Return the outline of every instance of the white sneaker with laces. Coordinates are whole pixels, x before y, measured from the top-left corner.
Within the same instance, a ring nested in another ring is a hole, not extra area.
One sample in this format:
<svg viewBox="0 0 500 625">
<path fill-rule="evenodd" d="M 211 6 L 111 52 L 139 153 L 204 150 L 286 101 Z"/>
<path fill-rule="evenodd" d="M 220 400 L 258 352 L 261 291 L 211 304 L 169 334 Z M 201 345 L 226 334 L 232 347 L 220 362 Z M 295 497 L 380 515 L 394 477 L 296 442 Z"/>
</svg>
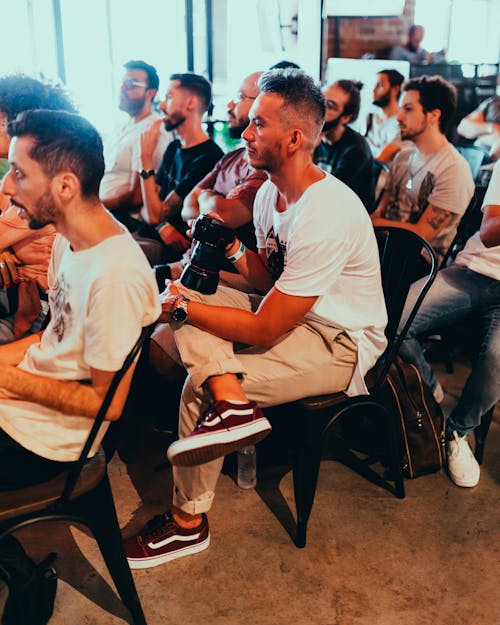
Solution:
<svg viewBox="0 0 500 625">
<path fill-rule="evenodd" d="M 477 485 L 480 475 L 480 468 L 478 463 L 474 456 L 465 436 L 460 438 L 455 430 L 453 433 L 453 440 L 447 441 L 447 449 L 448 471 L 451 480 L 457 485 L 463 487 L 473 487 Z"/>
</svg>

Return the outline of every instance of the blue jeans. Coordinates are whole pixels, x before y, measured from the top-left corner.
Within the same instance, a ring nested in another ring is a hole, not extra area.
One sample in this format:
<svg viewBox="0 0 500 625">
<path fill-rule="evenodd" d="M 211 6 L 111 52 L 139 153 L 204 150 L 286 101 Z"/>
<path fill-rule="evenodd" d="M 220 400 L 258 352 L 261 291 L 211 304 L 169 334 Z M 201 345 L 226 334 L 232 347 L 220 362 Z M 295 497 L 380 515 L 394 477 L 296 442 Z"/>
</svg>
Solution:
<svg viewBox="0 0 500 625">
<path fill-rule="evenodd" d="M 478 354 L 457 405 L 452 412 L 446 423 L 447 435 L 456 430 L 459 436 L 467 435 L 480 424 L 482 415 L 495 405 L 500 396 L 500 281 L 485 276 L 460 265 L 455 264 L 439 271 L 416 316 L 402 345 L 400 354 L 403 359 L 416 365 L 421 373 L 424 380 L 433 391 L 436 387 L 438 381 L 424 356 L 419 337 L 449 326 L 474 313 L 474 321 L 479 324 L 480 340 Z M 411 286 L 400 325 L 401 329 L 421 288 L 422 279 Z"/>
</svg>

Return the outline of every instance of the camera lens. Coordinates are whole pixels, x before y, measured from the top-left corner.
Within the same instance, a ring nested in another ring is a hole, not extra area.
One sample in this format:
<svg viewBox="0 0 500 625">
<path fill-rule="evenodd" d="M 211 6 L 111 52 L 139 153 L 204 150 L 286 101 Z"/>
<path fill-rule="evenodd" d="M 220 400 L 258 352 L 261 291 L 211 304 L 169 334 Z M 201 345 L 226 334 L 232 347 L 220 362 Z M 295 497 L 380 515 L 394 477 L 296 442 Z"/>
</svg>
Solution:
<svg viewBox="0 0 500 625">
<path fill-rule="evenodd" d="M 180 279 L 181 283 L 185 286 L 205 294 L 211 294 L 216 291 L 219 279 L 219 271 L 225 260 L 225 247 L 234 240 L 234 233 L 232 229 L 226 227 L 218 220 L 204 216 L 197 219 L 192 230 L 193 238 L 197 241 L 192 254 L 190 262 L 185 267 Z"/>
</svg>

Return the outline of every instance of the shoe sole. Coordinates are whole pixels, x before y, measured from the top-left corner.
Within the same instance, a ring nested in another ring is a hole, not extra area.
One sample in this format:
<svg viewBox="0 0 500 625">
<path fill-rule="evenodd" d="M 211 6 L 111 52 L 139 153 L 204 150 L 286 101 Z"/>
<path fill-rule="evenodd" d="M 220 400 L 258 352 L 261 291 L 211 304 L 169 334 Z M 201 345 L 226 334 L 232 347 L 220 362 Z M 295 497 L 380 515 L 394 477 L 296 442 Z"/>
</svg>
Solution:
<svg viewBox="0 0 500 625">
<path fill-rule="evenodd" d="M 210 534 L 204 541 L 172 552 L 159 555 L 141 558 L 127 558 L 130 569 L 139 569 L 152 568 L 173 560 L 200 552 L 208 548 L 210 541 Z"/>
<path fill-rule="evenodd" d="M 178 440 L 171 444 L 167 451 L 167 457 L 171 464 L 177 466 L 192 466 L 206 463 L 234 452 L 245 446 L 255 444 L 264 439 L 270 432 L 272 428 L 267 419 L 259 419 L 238 428 L 211 433 L 191 436 Z"/>
</svg>

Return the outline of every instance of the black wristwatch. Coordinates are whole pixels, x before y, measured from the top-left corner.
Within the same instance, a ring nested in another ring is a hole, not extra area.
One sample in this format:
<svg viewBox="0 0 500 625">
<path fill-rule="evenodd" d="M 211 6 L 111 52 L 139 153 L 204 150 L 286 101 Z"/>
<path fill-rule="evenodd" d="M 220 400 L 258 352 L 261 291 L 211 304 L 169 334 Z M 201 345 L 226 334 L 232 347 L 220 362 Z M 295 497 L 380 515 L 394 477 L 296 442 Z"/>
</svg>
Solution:
<svg viewBox="0 0 500 625">
<path fill-rule="evenodd" d="M 139 173 L 140 176 L 144 179 L 146 179 L 155 175 L 155 170 L 153 169 L 148 170 L 142 169 Z"/>
<path fill-rule="evenodd" d="M 176 299 L 176 306 L 170 313 L 172 320 L 182 323 L 186 321 L 188 316 L 187 307 L 189 299 L 182 295 L 178 295 Z"/>
</svg>

